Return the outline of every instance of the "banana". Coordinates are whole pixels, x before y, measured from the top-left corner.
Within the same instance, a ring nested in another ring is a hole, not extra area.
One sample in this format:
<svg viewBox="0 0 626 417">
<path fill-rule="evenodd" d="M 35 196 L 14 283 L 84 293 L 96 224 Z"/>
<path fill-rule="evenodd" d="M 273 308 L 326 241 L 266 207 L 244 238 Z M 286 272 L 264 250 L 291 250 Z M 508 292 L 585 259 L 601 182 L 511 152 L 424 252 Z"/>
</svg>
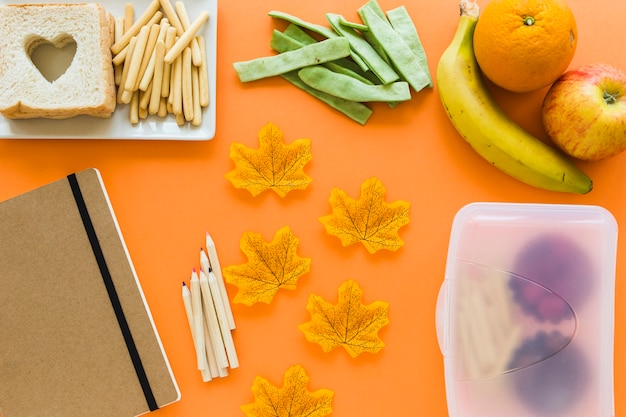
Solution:
<svg viewBox="0 0 626 417">
<path fill-rule="evenodd" d="M 461 15 L 453 40 L 441 56 L 437 69 L 436 78 L 440 99 L 452 123 L 460 134 L 478 154 L 505 173 L 529 185 L 545 190 L 583 194 L 592 190 L 592 180 L 584 173 L 565 155 L 529 133 L 512 120 L 495 101 L 487 89 L 475 57 L 473 47 L 473 35 L 479 13 L 479 5 L 469 0 L 460 0 Z"/>
</svg>

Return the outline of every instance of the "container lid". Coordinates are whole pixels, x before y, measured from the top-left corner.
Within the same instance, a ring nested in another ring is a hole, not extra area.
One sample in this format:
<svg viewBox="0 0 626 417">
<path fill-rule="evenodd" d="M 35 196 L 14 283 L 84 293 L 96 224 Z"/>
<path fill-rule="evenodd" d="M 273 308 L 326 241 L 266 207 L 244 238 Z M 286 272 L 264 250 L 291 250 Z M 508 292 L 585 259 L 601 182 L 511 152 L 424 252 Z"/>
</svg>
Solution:
<svg viewBox="0 0 626 417">
<path fill-rule="evenodd" d="M 613 348 L 614 292 L 617 234 L 616 220 L 606 209 L 596 206 L 513 203 L 472 203 L 458 211 L 452 226 L 446 269 L 437 304 L 437 333 L 444 360 L 446 390 L 450 417 L 501 417 L 505 415 L 519 417 L 613 417 Z"/>
</svg>

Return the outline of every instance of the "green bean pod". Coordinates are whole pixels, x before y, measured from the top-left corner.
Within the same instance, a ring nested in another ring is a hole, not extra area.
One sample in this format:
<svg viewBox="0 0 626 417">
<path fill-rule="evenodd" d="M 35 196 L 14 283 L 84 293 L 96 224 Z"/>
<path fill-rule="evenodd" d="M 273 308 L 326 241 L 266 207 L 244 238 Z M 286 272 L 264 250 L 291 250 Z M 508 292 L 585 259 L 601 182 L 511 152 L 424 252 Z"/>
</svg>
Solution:
<svg viewBox="0 0 626 417">
<path fill-rule="evenodd" d="M 318 90 L 311 87 L 302 81 L 298 76 L 297 71 L 293 71 L 280 75 L 285 79 L 297 87 L 318 99 L 362 125 L 364 125 L 371 116 L 373 112 L 367 105 L 357 102 L 343 99 L 327 93 Z"/>
<path fill-rule="evenodd" d="M 329 39 L 297 49 L 272 56 L 257 58 L 247 61 L 234 62 L 233 66 L 241 82 L 247 82 L 278 75 L 307 66 L 314 65 L 346 57 L 350 55 L 350 46 L 347 39 L 340 37 Z"/>
<path fill-rule="evenodd" d="M 427 57 L 422 43 L 415 26 L 405 6 L 400 6 L 387 11 L 387 17 L 394 30 L 397 32 L 417 57 L 422 70 L 426 73 L 430 81 L 429 87 L 433 87 L 432 77 L 429 70 Z"/>
<path fill-rule="evenodd" d="M 302 68 L 298 72 L 299 78 L 308 85 L 313 88 L 346 100 L 361 102 L 373 102 L 377 101 L 386 102 L 410 101 L 411 95 L 408 82 L 399 81 L 383 85 L 377 85 L 367 84 L 350 76 L 334 72 L 323 66 L 316 65 Z"/>
<path fill-rule="evenodd" d="M 382 18 L 369 3 L 367 3 L 359 9 L 359 14 L 363 20 L 370 29 L 369 33 L 376 38 L 378 42 L 383 48 L 397 71 L 399 72 L 403 79 L 407 81 L 416 92 L 431 84 L 430 76 L 423 69 L 419 59 L 412 51 L 399 34 L 393 28 L 388 20 Z"/>
</svg>

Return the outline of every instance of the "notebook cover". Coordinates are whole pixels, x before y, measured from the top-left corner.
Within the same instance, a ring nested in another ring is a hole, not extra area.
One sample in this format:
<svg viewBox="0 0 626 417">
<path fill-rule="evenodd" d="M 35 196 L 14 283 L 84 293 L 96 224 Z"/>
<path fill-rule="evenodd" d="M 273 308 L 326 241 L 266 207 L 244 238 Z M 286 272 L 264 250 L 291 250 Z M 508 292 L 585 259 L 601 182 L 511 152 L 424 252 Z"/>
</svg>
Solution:
<svg viewBox="0 0 626 417">
<path fill-rule="evenodd" d="M 0 416 L 5 417 L 61 417 L 76 416 L 105 417 L 131 417 L 146 413 L 178 400 L 180 393 L 160 340 L 98 171 L 88 169 L 0 203 Z"/>
</svg>

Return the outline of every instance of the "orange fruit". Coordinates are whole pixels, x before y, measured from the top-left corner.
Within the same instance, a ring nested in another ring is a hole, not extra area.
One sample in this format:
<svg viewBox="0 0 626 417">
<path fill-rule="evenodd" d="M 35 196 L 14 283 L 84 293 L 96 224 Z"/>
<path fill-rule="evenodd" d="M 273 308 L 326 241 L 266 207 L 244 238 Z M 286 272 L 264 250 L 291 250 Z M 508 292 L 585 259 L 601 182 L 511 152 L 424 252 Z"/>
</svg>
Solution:
<svg viewBox="0 0 626 417">
<path fill-rule="evenodd" d="M 514 92 L 527 92 L 537 90 L 551 84 L 566 71 L 575 53 L 577 42 L 577 25 L 572 11 L 563 0 L 492 0 L 483 10 L 476 25 L 473 40 L 474 50 L 477 61 L 485 76 L 498 86 Z"/>
</svg>

